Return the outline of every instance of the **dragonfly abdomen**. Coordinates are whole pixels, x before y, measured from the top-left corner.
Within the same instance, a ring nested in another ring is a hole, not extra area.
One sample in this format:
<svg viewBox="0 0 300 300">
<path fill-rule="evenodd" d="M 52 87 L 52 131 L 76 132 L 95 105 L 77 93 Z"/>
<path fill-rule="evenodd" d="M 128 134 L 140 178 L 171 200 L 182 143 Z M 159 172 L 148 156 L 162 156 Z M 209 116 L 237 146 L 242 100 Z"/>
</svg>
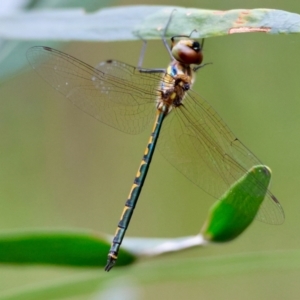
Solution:
<svg viewBox="0 0 300 300">
<path fill-rule="evenodd" d="M 109 271 L 113 267 L 117 259 L 120 246 L 124 237 L 137 202 L 145 180 L 148 171 L 158 138 L 162 123 L 166 114 L 163 107 L 162 110 L 158 112 L 155 120 L 153 129 L 146 148 L 144 153 L 143 158 L 135 178 L 120 219 L 108 256 L 107 264 L 104 270 Z"/>
</svg>

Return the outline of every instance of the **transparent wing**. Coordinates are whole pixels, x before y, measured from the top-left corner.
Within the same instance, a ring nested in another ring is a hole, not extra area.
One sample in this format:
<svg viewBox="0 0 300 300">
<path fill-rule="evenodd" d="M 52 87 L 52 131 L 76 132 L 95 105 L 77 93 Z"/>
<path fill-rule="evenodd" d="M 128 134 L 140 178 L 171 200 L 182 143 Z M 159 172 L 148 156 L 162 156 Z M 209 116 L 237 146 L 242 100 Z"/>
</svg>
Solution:
<svg viewBox="0 0 300 300">
<path fill-rule="evenodd" d="M 162 75 L 142 73 L 135 68 L 126 64 L 115 61 L 108 61 L 101 64 L 97 69 L 69 55 L 54 49 L 47 47 L 31 47 L 27 52 L 28 61 L 41 77 L 57 90 L 67 97 L 72 103 L 85 112 L 104 123 L 124 132 L 134 134 L 141 132 L 145 127 L 154 117 L 155 103 L 154 105 L 155 98 L 159 93 L 158 88 Z"/>
<path fill-rule="evenodd" d="M 193 91 L 189 91 L 184 100 L 183 105 L 173 109 L 164 122 L 158 145 L 164 157 L 190 180 L 212 196 L 219 198 L 229 187 L 232 184 L 242 176 L 252 167 L 261 163 L 233 134 L 213 108 L 203 99 Z M 284 220 L 284 214 L 281 205 L 272 193 L 269 190 L 267 196 L 262 205 L 257 215 L 257 219 L 264 222 L 274 224 L 281 224 Z"/>
<path fill-rule="evenodd" d="M 28 50 L 27 57 L 30 63 L 40 76 L 82 110 L 102 122 L 127 133 L 135 134 L 141 132 L 154 116 L 155 104 L 155 98 L 161 94 L 159 89 L 163 74 L 147 73 L 142 73 L 132 66 L 116 61 L 105 61 L 95 68 L 65 53 L 46 47 L 33 47 Z M 217 198 L 227 190 L 229 186 L 243 175 L 254 165 L 260 164 L 259 160 L 234 136 L 226 125 L 208 103 L 193 91 L 189 91 L 183 105 L 173 110 L 166 118 L 158 145 L 166 159 L 188 178 L 197 185 L 208 193 Z M 267 198 L 263 203 L 257 217 L 258 219 L 268 223 L 277 224 L 282 223 L 284 219 L 283 211 L 277 199 L 269 192 Z"/>
</svg>

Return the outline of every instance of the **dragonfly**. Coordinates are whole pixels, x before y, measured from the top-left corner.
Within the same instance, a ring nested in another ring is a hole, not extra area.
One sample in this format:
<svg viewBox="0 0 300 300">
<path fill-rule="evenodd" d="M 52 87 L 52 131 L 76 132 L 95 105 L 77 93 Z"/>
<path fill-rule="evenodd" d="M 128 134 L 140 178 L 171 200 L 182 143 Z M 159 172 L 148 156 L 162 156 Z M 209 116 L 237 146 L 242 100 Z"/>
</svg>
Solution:
<svg viewBox="0 0 300 300">
<path fill-rule="evenodd" d="M 139 197 L 149 169 L 156 145 L 165 158 L 178 170 L 191 181 L 213 197 L 218 198 L 237 180 L 247 172 L 251 167 L 261 164 L 259 160 L 232 132 L 226 124 L 208 102 L 201 96 L 191 89 L 195 79 L 195 73 L 203 67 L 203 39 L 201 43 L 192 39 L 191 35 L 183 35 L 173 36 L 169 47 L 166 37 L 169 25 L 171 21 L 171 15 L 163 31 L 162 40 L 170 56 L 170 62 L 167 68 L 159 69 L 145 69 L 141 67 L 144 53 L 144 46 L 137 68 L 115 60 L 108 60 L 101 63 L 95 68 L 67 54 L 49 47 L 37 46 L 30 48 L 27 52 L 27 59 L 35 71 L 47 82 L 81 110 L 102 122 L 121 131 L 132 134 L 137 134 L 143 131 L 150 121 L 154 119 L 153 128 L 143 156 L 120 219 L 109 251 L 105 270 L 109 271 L 116 263 L 121 245 Z M 277 198 L 268 190 L 266 196 L 256 216 L 258 220 L 271 224 L 281 224 L 284 220 L 284 212 Z"/>
</svg>

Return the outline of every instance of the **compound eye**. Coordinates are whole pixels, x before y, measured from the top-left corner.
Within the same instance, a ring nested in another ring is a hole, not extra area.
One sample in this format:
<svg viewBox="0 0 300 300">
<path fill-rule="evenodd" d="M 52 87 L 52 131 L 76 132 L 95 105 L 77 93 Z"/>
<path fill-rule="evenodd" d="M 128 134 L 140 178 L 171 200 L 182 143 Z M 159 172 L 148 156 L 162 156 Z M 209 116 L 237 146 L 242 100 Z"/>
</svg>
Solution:
<svg viewBox="0 0 300 300">
<path fill-rule="evenodd" d="M 200 52 L 201 51 L 201 47 L 199 42 L 198 41 L 194 41 L 192 45 L 192 49 L 197 52 Z"/>
<path fill-rule="evenodd" d="M 172 53 L 175 59 L 180 62 L 187 65 L 194 64 L 198 65 L 202 63 L 203 58 L 200 45 L 199 42 L 187 40 L 182 40 L 178 42 L 178 43 L 174 45 L 172 49 Z"/>
</svg>

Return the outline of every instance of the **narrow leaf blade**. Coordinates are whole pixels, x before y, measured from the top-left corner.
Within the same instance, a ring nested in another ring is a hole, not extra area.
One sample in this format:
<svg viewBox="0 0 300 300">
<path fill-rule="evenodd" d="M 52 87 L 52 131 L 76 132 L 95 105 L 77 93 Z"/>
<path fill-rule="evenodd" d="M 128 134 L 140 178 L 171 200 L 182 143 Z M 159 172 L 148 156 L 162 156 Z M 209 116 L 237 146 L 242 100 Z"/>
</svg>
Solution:
<svg viewBox="0 0 300 300">
<path fill-rule="evenodd" d="M 106 238 L 92 232 L 68 231 L 54 231 L 38 230 L 36 231 L 12 232 L 2 233 L 0 236 L 0 262 L 14 264 L 42 264 L 61 265 L 79 267 L 104 267 L 106 263 L 107 255 L 110 246 Z M 118 266 L 126 265 L 131 263 L 135 260 L 135 256 L 122 249 L 118 261 Z"/>
<path fill-rule="evenodd" d="M 225 242 L 234 239 L 239 235 L 252 223 L 265 197 L 271 177 L 271 172 L 268 167 L 260 165 L 252 168 L 238 181 L 211 207 L 208 218 L 202 230 L 202 234 L 208 241 L 219 242 Z"/>
</svg>

